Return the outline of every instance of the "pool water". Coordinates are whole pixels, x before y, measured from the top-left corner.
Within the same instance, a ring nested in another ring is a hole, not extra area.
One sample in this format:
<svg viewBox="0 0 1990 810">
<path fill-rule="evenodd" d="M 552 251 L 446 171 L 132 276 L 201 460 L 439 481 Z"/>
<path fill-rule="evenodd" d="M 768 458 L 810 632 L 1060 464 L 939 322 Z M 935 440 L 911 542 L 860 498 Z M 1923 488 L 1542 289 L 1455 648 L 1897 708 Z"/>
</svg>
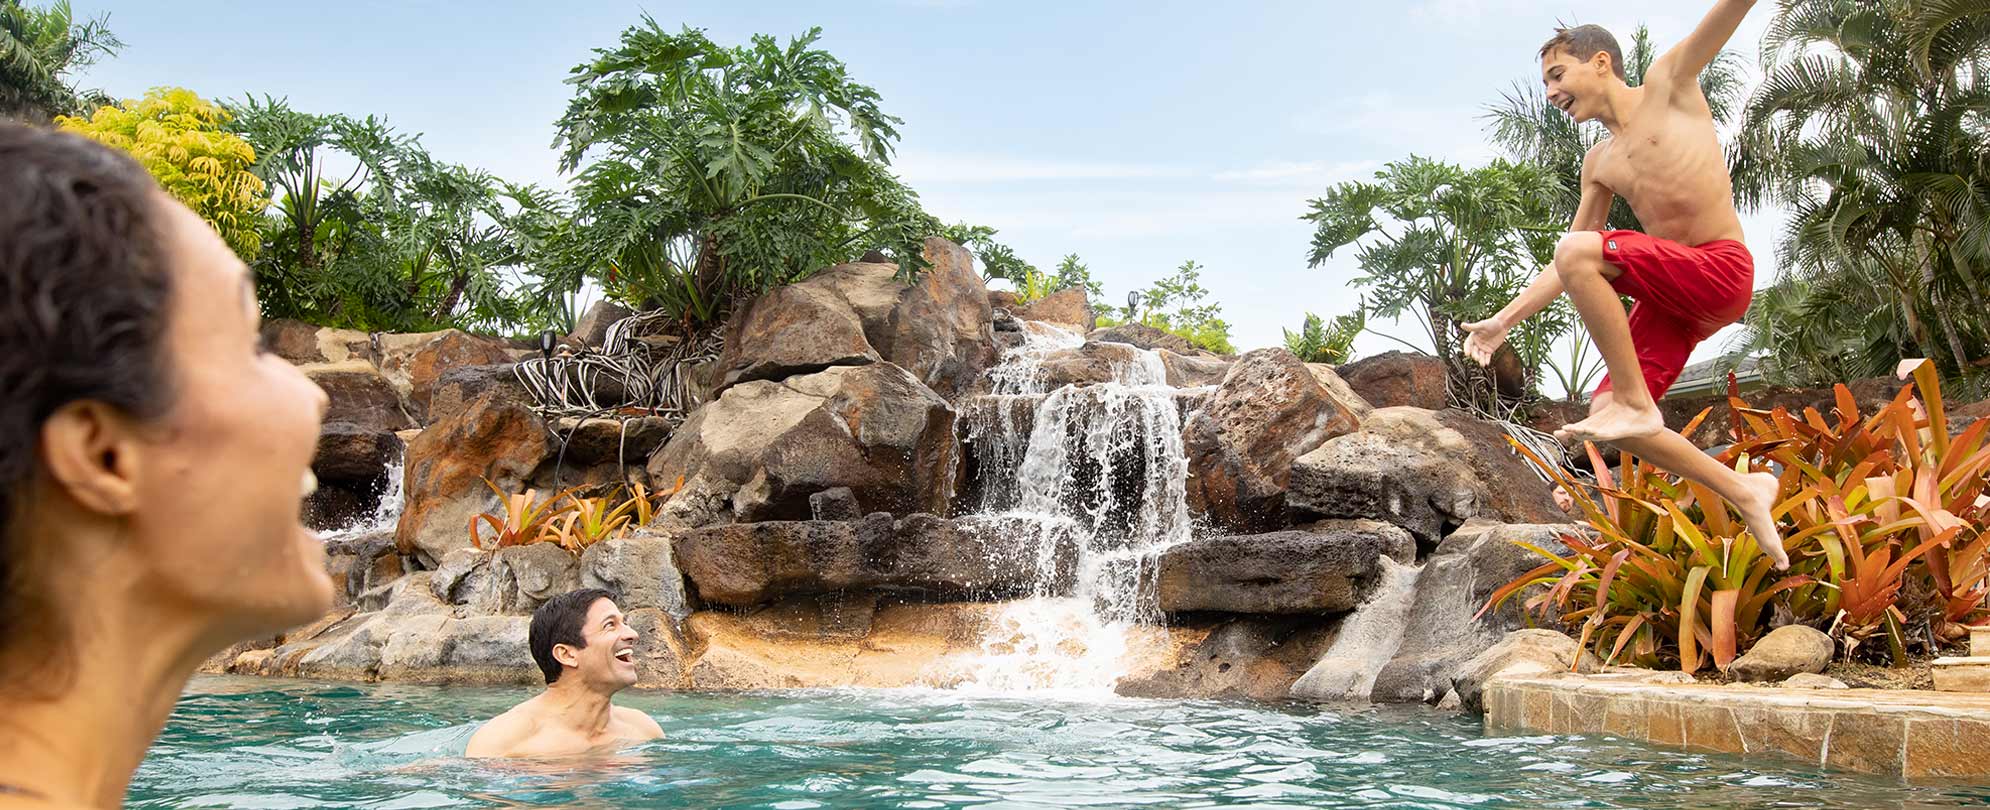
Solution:
<svg viewBox="0 0 1990 810">
<path fill-rule="evenodd" d="M 1078 700 L 923 691 L 824 691 L 736 694 L 625 694 L 618 702 L 654 715 L 668 738 L 610 757 L 534 763 L 470 761 L 459 756 L 478 722 L 533 694 L 532 690 L 343 685 L 204 677 L 193 682 L 133 784 L 127 806 L 143 808 L 408 808 L 554 806 L 616 808 L 1032 808 L 1036 807 L 1479 808 L 1927 808 L 1990 804 L 1990 786 L 1922 785 L 1820 771 L 1781 761 L 1676 752 L 1596 737 L 1553 736 L 1484 737 L 1476 720 L 1417 707 L 1340 709 L 1118 699 Z"/>
</svg>

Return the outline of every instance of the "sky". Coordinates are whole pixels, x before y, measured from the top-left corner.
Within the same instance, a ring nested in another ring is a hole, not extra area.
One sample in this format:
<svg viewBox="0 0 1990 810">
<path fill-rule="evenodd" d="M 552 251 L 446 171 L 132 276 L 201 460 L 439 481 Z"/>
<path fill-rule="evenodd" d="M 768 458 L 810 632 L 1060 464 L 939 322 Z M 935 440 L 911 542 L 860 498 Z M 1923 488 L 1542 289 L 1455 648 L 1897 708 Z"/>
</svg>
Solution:
<svg viewBox="0 0 1990 810">
<path fill-rule="evenodd" d="M 1642 21 L 1663 49 L 1692 29 L 1712 0 L 1405 0 L 1401 2 L 1114 2 L 1007 0 L 716 0 L 634 3 L 582 0 L 559 3 L 347 0 L 339 4 L 224 0 L 72 0 L 78 15 L 104 14 L 127 48 L 83 75 L 81 85 L 132 98 L 160 84 L 188 87 L 208 98 L 286 97 L 297 110 L 381 116 L 401 131 L 417 133 L 437 159 L 478 167 L 510 180 L 563 186 L 551 145 L 554 124 L 569 98 L 568 71 L 648 14 L 667 27 L 700 27 L 720 43 L 741 43 L 756 33 L 786 38 L 820 25 L 823 47 L 845 62 L 853 78 L 879 90 L 884 110 L 903 119 L 894 167 L 940 219 L 989 225 L 1026 260 L 1048 270 L 1065 254 L 1079 254 L 1114 304 L 1192 258 L 1242 349 L 1274 345 L 1309 312 L 1328 317 L 1353 310 L 1359 293 L 1351 249 L 1315 269 L 1306 266 L 1312 227 L 1299 219 L 1311 198 L 1413 153 L 1471 166 L 1493 158 L 1481 115 L 1514 81 L 1539 82 L 1536 51 L 1558 22 L 1603 24 L 1625 38 Z M 1762 287 L 1773 278 L 1779 213 L 1744 216 Z M 1380 323 L 1356 344 L 1360 355 L 1420 342 L 1416 325 Z M 1774 4 L 1761 4 L 1732 42 L 1751 66 Z M 1719 335 L 1695 354 L 1696 361 L 1719 354 Z"/>
</svg>

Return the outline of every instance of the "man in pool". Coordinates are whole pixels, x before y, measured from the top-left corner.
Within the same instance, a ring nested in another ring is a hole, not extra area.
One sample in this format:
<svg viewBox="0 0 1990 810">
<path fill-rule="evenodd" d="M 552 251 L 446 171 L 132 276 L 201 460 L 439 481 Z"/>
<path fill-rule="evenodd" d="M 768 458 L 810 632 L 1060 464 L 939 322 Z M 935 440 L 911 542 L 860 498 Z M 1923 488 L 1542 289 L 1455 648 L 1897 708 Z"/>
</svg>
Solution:
<svg viewBox="0 0 1990 810">
<path fill-rule="evenodd" d="M 472 736 L 465 755 L 471 757 L 539 757 L 569 755 L 598 751 L 663 737 L 662 729 L 651 717 L 637 710 L 612 705 L 613 696 L 638 680 L 633 648 L 638 638 L 606 590 L 583 589 L 556 596 L 535 611 L 529 626 L 529 648 L 548 685 L 547 690 L 489 721 Z"/>
<path fill-rule="evenodd" d="M 1565 441 L 1612 442 L 1664 468 L 1706 486 L 1735 506 L 1761 548 L 1780 570 L 1789 565 L 1772 511 L 1778 491 L 1777 477 L 1768 473 L 1743 474 L 1720 464 L 1665 425 L 1655 402 L 1673 384 L 1695 346 L 1745 313 L 1753 293 L 1753 264 L 1732 199 L 1732 186 L 1710 109 L 1697 80 L 1755 5 L 1755 0 L 1721 0 L 1682 43 L 1652 63 L 1640 88 L 1626 85 L 1620 45 L 1607 30 L 1591 25 L 1562 29 L 1539 50 L 1548 100 L 1580 122 L 1601 121 L 1611 134 L 1587 154 L 1581 172 L 1582 196 L 1570 233 L 1559 242 L 1554 261 L 1512 302 L 1490 319 L 1465 325 L 1467 355 L 1486 364 L 1513 326 L 1539 312 L 1566 290 L 1604 357 L 1609 371 L 1593 398 L 1589 416 L 1556 432 Z M 1606 230 L 1613 198 L 1624 196 L 1649 233 Z M 1619 292 L 1638 301 L 1627 319 Z"/>
</svg>

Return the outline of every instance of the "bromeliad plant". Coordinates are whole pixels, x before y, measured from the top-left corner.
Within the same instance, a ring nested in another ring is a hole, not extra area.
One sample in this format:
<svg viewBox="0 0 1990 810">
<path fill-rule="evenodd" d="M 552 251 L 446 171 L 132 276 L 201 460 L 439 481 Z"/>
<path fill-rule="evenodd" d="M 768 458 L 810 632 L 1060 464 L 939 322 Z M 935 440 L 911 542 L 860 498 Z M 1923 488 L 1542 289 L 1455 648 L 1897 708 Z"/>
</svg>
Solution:
<svg viewBox="0 0 1990 810">
<path fill-rule="evenodd" d="M 655 507 L 683 487 L 682 476 L 672 488 L 651 492 L 640 482 L 630 482 L 616 495 L 580 496 L 581 487 L 567 489 L 543 501 L 537 500 L 537 490 L 529 489 L 522 493 L 507 493 L 486 479 L 486 484 L 503 499 L 504 512 L 479 514 L 471 519 L 469 529 L 473 545 L 481 550 L 551 542 L 577 556 L 596 543 L 625 536 L 632 528 L 647 526 L 655 516 Z M 489 526 L 493 534 L 487 541 L 480 529 Z"/>
<path fill-rule="evenodd" d="M 1780 469 L 1780 501 L 1775 510 L 1794 561 L 1789 573 L 1775 573 L 1744 527 L 1710 491 L 1668 475 L 1626 453 L 1619 482 L 1591 446 L 1589 452 L 1600 477 L 1595 498 L 1530 452 L 1521 450 L 1573 494 L 1595 536 L 1564 538 L 1569 554 L 1528 546 L 1549 561 L 1494 592 L 1488 610 L 1524 592 L 1530 610 L 1580 628 L 1581 641 L 1607 660 L 1653 666 L 1671 662 L 1692 673 L 1710 659 L 1722 669 L 1768 628 L 1773 616 L 1832 630 L 1849 656 L 1867 641 L 1884 636 L 1892 662 L 1904 664 L 1915 627 L 1945 639 L 1959 636 L 1963 625 L 1983 619 L 1990 588 L 1990 500 L 1985 500 L 1989 421 L 1951 438 L 1933 366 L 1923 363 L 1912 384 L 1871 416 L 1862 415 L 1849 390 L 1840 385 L 1833 422 L 1817 412 L 1755 411 L 1731 396 L 1736 441 L 1719 458 L 1741 470 L 1767 462 Z"/>
</svg>

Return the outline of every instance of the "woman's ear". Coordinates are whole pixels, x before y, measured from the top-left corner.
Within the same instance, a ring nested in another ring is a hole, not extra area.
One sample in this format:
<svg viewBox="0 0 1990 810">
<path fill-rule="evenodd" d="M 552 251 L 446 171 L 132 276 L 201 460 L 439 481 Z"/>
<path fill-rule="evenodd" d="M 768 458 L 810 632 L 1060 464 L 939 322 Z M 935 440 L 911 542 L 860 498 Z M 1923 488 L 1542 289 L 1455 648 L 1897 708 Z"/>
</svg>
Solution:
<svg viewBox="0 0 1990 810">
<path fill-rule="evenodd" d="M 42 424 L 39 454 L 55 486 L 84 508 L 106 515 L 123 516 L 138 509 L 138 462 L 142 449 L 132 422 L 117 410 L 96 401 L 78 401 L 62 406 Z"/>
</svg>

